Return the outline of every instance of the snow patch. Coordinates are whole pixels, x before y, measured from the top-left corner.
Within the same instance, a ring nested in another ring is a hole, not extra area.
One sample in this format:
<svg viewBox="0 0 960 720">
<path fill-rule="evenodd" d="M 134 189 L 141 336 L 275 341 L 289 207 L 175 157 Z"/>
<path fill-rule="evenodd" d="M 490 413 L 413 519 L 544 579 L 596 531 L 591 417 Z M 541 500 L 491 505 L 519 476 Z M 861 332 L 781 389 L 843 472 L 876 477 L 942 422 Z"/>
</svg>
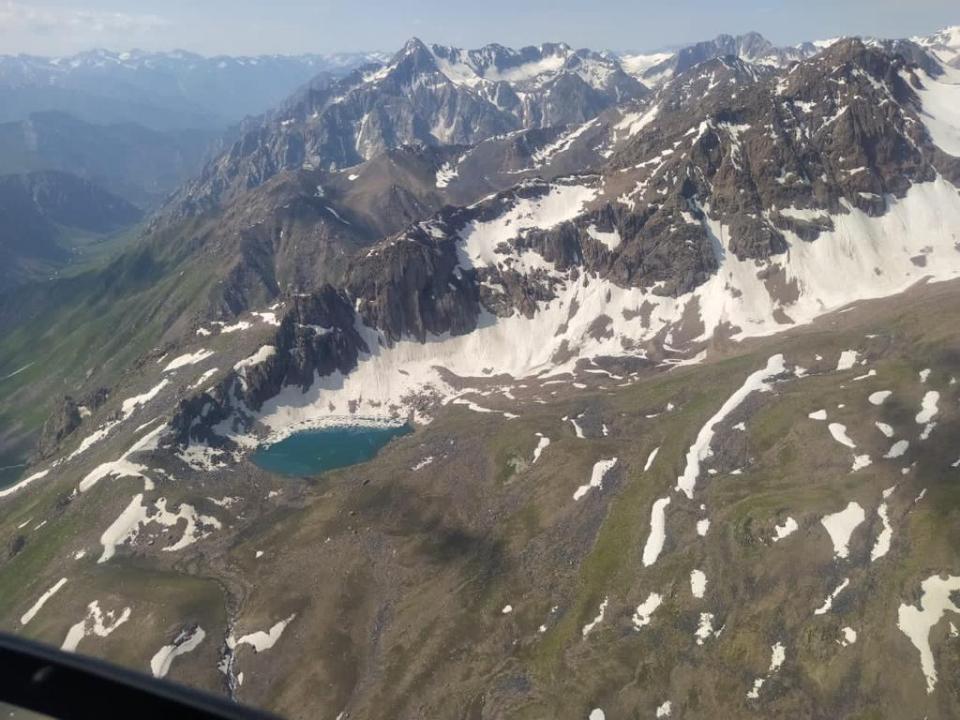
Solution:
<svg viewBox="0 0 960 720">
<path fill-rule="evenodd" d="M 594 627 L 603 621 L 606 609 L 608 605 L 608 598 L 605 597 L 600 606 L 597 616 L 590 622 L 585 625 L 582 629 L 582 635 L 585 639 L 593 629 Z"/>
<path fill-rule="evenodd" d="M 707 582 L 707 578 L 705 574 L 702 570 L 696 569 L 691 571 L 690 577 L 691 591 L 694 597 L 698 599 L 702 599 L 705 593 Z"/>
<path fill-rule="evenodd" d="M 190 353 L 179 356 L 166 365 L 163 371 L 165 373 L 183 367 L 199 363 L 215 354 L 214 351 L 201 349 L 193 353 Z"/>
<path fill-rule="evenodd" d="M 657 593 L 651 592 L 643 603 L 638 606 L 632 618 L 632 622 L 635 630 L 639 630 L 650 623 L 654 612 L 662 603 L 662 597 Z"/>
<path fill-rule="evenodd" d="M 118 628 L 129 620 L 131 613 L 131 607 L 126 607 L 118 614 L 112 610 L 105 613 L 101 611 L 98 601 L 94 600 L 88 606 L 87 616 L 70 628 L 61 646 L 61 650 L 68 652 L 75 652 L 80 642 L 86 637 L 93 635 L 104 638 L 110 635 Z"/>
<path fill-rule="evenodd" d="M 898 627 L 910 640 L 920 653 L 921 669 L 926 679 L 928 694 L 933 692 L 937 682 L 938 676 L 929 637 L 931 629 L 941 620 L 945 612 L 960 613 L 960 608 L 955 605 L 951 599 L 951 593 L 960 592 L 960 576 L 949 576 L 942 578 L 938 575 L 932 575 L 921 583 L 922 596 L 918 607 L 901 603 L 898 612 Z"/>
<path fill-rule="evenodd" d="M 787 517 L 785 521 L 774 528 L 774 537 L 772 538 L 772 542 L 777 542 L 784 539 L 798 530 L 798 524 L 793 517 Z"/>
<path fill-rule="evenodd" d="M 232 635 L 228 637 L 226 642 L 229 649 L 233 650 L 245 644 L 253 648 L 255 652 L 259 653 L 264 651 L 273 647 L 280 638 L 285 629 L 296 616 L 296 614 L 292 614 L 288 617 L 275 623 L 268 631 L 258 631 L 244 635 L 235 640 Z"/>
<path fill-rule="evenodd" d="M 653 565 L 657 560 L 663 548 L 666 534 L 665 529 L 665 510 L 672 500 L 668 497 L 658 499 L 654 502 L 651 510 L 650 531 L 643 551 L 642 560 L 645 567 Z"/>
<path fill-rule="evenodd" d="M 68 581 L 67 577 L 62 578 L 50 588 L 41 595 L 38 599 L 20 618 L 20 624 L 25 625 L 29 623 L 43 607 L 49 599 L 59 591 Z"/>
<path fill-rule="evenodd" d="M 852 533 L 865 519 L 865 514 L 863 509 L 858 503 L 851 501 L 844 510 L 822 517 L 821 523 L 827 531 L 833 544 L 835 557 L 842 559 L 847 558 L 849 553 L 848 547 Z"/>
<path fill-rule="evenodd" d="M 575 501 L 581 499 L 587 492 L 593 488 L 602 489 L 602 483 L 605 476 L 617 463 L 617 458 L 613 458 L 606 460 L 601 460 L 594 464 L 589 482 L 577 488 L 573 495 Z"/>
<path fill-rule="evenodd" d="M 199 626 L 192 631 L 184 631 L 179 634 L 172 644 L 162 647 L 151 659 L 150 665 L 152 675 L 160 679 L 167 675 L 175 659 L 196 649 L 204 639 L 206 635 L 205 631 Z"/>
<path fill-rule="evenodd" d="M 891 391 L 877 391 L 869 395 L 868 400 L 870 403 L 876 406 L 880 406 L 889 398 L 892 393 Z"/>
<path fill-rule="evenodd" d="M 683 474 L 677 479 L 677 489 L 692 499 L 697 479 L 700 473 L 700 463 L 713 455 L 710 444 L 714 436 L 714 428 L 742 403 L 752 392 L 769 392 L 772 388 L 772 379 L 785 372 L 784 359 L 782 354 L 777 354 L 768 359 L 766 367 L 751 374 L 745 381 L 742 386 L 729 397 L 717 412 L 701 429 L 686 456 L 687 464 Z"/>
</svg>

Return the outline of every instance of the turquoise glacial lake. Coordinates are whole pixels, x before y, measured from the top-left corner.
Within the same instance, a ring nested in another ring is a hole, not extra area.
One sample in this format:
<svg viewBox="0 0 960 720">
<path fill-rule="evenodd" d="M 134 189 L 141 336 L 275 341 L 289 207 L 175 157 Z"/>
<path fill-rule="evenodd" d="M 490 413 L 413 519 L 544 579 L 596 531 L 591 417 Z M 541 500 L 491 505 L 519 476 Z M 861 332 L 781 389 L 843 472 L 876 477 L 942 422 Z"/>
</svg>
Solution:
<svg viewBox="0 0 960 720">
<path fill-rule="evenodd" d="M 261 469 L 287 476 L 308 476 L 320 474 L 325 471 L 349 466 L 370 460 L 392 439 L 413 432 L 408 425 L 396 426 L 352 426 L 334 427 L 298 432 L 276 443 L 259 448 L 250 458 Z"/>
</svg>

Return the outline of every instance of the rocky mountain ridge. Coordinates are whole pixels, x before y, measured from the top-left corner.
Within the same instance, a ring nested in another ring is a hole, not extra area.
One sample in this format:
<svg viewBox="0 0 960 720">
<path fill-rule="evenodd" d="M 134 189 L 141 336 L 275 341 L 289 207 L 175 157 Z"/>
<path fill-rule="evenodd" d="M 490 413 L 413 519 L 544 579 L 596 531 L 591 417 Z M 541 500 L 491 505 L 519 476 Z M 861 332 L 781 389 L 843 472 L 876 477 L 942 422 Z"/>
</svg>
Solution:
<svg viewBox="0 0 960 720">
<path fill-rule="evenodd" d="M 523 128 L 559 126 L 587 121 L 615 104 L 644 96 L 647 88 L 622 71 L 615 59 L 555 44 L 511 52 L 497 45 L 471 52 L 426 45 L 415 37 L 385 65 L 367 67 L 322 87 L 309 86 L 276 112 L 249 128 L 230 150 L 207 166 L 197 181 L 186 186 L 172 205 L 174 214 L 206 210 L 229 197 L 254 187 L 285 169 L 306 168 L 338 170 L 354 166 L 386 150 L 405 144 L 440 145 L 472 144 Z"/>
</svg>

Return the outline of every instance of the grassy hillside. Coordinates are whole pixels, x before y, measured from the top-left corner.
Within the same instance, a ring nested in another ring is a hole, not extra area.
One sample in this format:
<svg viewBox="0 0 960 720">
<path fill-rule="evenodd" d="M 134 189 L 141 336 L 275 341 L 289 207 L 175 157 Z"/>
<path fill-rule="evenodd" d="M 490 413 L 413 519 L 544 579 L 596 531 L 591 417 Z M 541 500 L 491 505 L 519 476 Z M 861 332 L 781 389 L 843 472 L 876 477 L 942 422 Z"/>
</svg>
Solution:
<svg viewBox="0 0 960 720">
<path fill-rule="evenodd" d="M 668 700 L 676 717 L 956 717 L 959 646 L 945 617 L 928 636 L 940 677 L 928 695 L 919 652 L 897 625 L 900 606 L 919 604 L 921 582 L 936 574 L 960 575 L 960 499 L 957 478 L 960 384 L 960 286 L 952 283 L 916 289 L 904 296 L 865 304 L 785 335 L 717 348 L 708 364 L 641 374 L 626 385 L 596 376 L 586 389 L 529 382 L 512 390 L 516 400 L 494 393 L 480 399 L 487 408 L 519 414 L 515 420 L 450 405 L 432 424 L 394 441 L 373 461 L 313 478 L 275 478 L 249 464 L 198 474 L 160 452 L 140 458 L 170 508 L 185 500 L 223 525 L 183 551 L 164 552 L 184 530 L 148 524 L 133 547 L 98 565 L 101 535 L 144 484 L 139 478 L 108 479 L 71 501 L 62 500 L 89 469 L 124 452 L 129 438 L 106 444 L 83 462 L 53 473 L 29 491 L 1 501 L 0 544 L 21 549 L 0 563 L 1 626 L 57 644 L 94 598 L 110 609 L 131 608 L 130 619 L 107 638 L 85 638 L 79 649 L 145 670 L 153 654 L 185 627 L 201 624 L 208 640 L 174 663 L 171 678 L 228 693 L 227 676 L 214 671 L 226 637 L 261 631 L 292 617 L 271 649 L 235 648 L 230 674 L 234 696 L 294 718 L 333 717 L 343 710 L 358 718 L 453 717 L 582 718 L 599 706 L 611 717 L 651 717 Z M 790 370 L 766 392 L 754 392 L 717 426 L 691 501 L 674 489 L 692 444 L 707 420 L 775 353 L 782 353 Z M 839 557 L 821 519 L 859 503 L 865 516 L 849 536 L 848 557 Z M 668 498 L 664 550 L 651 566 L 642 561 L 656 498 Z M 70 581 L 27 626 L 19 626 L 20 615 L 61 576 Z M 937 423 L 925 440 L 916 416 L 928 392 L 939 392 Z M 618 459 L 601 484 L 574 500 L 597 461 Z M 887 554 L 870 560 L 883 527 L 882 502 L 893 534 Z M 634 620 L 652 592 L 662 600 L 645 625 Z M 833 439 L 828 423 L 842 423 L 856 450 Z M 696 598 L 690 580 L 691 570 L 703 571 L 707 589 Z M 903 456 L 884 459 L 897 438 L 910 441 Z M 859 352 L 853 368 L 836 370 L 842 352 Z M 773 645 L 785 648 L 783 665 L 770 670 Z M 703 613 L 712 613 L 711 631 L 696 640 Z M 872 463 L 852 473 L 853 457 L 864 453 Z M 846 578 L 829 611 L 815 612 Z M 537 432 L 551 439 L 536 463 Z M 798 529 L 774 543 L 789 517 Z M 883 389 L 892 394 L 879 406 L 868 398 Z M 585 439 L 563 417 L 580 417 Z M 875 423 L 890 425 L 895 437 L 887 438 Z M 856 642 L 844 644 L 846 627 L 856 632 Z M 757 679 L 764 680 L 755 698 L 747 697 Z M 822 409 L 827 421 L 808 417 Z"/>
</svg>

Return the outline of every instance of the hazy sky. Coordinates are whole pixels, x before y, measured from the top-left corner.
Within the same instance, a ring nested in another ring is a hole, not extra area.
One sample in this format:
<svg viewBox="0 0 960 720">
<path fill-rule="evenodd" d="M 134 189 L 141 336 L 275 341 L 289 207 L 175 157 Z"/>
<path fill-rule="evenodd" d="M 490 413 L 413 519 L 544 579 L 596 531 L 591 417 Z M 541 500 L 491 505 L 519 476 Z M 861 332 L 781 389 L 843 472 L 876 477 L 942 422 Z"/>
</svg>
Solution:
<svg viewBox="0 0 960 720">
<path fill-rule="evenodd" d="M 365 49 L 394 50 L 414 34 L 429 42 L 474 47 L 493 41 L 512 46 L 562 40 L 582 48 L 647 50 L 704 39 L 722 32 L 734 34 L 754 29 L 780 44 L 847 34 L 901 37 L 932 31 L 944 25 L 960 24 L 960 0 L 467 0 L 348 0 L 0 0 L 0 54 L 26 52 L 53 56 L 93 48 L 163 50 L 181 48 L 207 54 L 238 54 L 324 52 Z"/>
</svg>

